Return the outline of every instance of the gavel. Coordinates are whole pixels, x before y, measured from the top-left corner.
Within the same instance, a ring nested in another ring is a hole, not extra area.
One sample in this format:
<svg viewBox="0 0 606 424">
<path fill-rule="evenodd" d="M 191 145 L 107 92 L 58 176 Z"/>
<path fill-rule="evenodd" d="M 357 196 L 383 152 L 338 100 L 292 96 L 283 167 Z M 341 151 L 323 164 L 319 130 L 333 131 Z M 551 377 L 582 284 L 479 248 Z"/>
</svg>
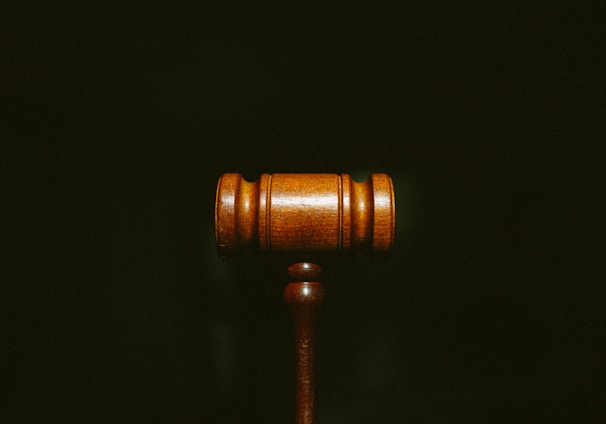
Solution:
<svg viewBox="0 0 606 424">
<path fill-rule="evenodd" d="M 320 281 L 323 269 L 316 263 L 332 256 L 351 256 L 358 252 L 382 259 L 388 256 L 393 247 L 395 234 L 395 198 L 392 180 L 387 174 L 374 173 L 364 182 L 356 182 L 347 174 L 262 174 L 257 182 L 249 182 L 237 173 L 225 173 L 218 180 L 215 208 L 215 237 L 218 253 L 225 258 L 236 258 L 248 252 L 257 252 L 287 259 L 293 263 L 287 267 L 287 274 L 291 281 L 285 288 L 284 297 L 291 310 L 295 329 L 296 391 L 296 424 L 318 424 L 318 415 L 316 398 L 315 357 L 315 330 L 318 311 L 326 294 Z"/>
</svg>

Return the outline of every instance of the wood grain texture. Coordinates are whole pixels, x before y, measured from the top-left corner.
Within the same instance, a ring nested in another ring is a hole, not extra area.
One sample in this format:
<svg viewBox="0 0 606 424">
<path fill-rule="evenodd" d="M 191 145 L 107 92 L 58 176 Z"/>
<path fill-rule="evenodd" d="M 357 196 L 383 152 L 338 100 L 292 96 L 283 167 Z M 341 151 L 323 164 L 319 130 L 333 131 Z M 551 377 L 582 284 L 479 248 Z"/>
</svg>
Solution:
<svg viewBox="0 0 606 424">
<path fill-rule="evenodd" d="M 290 307 L 295 329 L 296 386 L 296 397 L 295 420 L 296 424 L 318 424 L 318 411 L 316 395 L 315 356 L 315 335 L 318 313 L 325 296 L 324 289 L 321 283 L 316 281 L 321 275 L 322 271 L 319 266 L 311 263 L 297 263 L 288 268 L 289 275 L 293 281 L 285 288 L 284 296 L 287 303 Z"/>
<path fill-rule="evenodd" d="M 249 249 L 255 249 L 267 252 L 293 252 L 310 253 L 344 251 L 361 251 L 374 255 L 388 254 L 393 245 L 395 233 L 395 197 L 391 178 L 385 174 L 373 174 L 364 182 L 354 182 L 348 174 L 264 174 L 255 182 L 248 182 L 238 173 L 225 173 L 218 181 L 215 211 L 215 232 L 218 251 L 223 256 L 232 256 Z"/>
<path fill-rule="evenodd" d="M 218 252 L 226 258 L 253 250 L 265 252 L 287 252 L 301 259 L 333 252 L 365 252 L 374 257 L 385 256 L 393 247 L 395 231 L 395 197 L 391 178 L 385 174 L 372 174 L 366 181 L 356 182 L 348 174 L 262 174 L 257 182 L 248 182 L 239 173 L 225 173 L 219 180 L 216 193 L 215 214 L 215 235 Z M 296 373 L 296 424 L 318 424 L 314 362 L 315 356 L 315 329 L 318 312 L 324 298 L 324 288 L 318 281 L 323 271 L 319 266 L 309 262 L 300 262 L 288 267 L 288 274 L 291 279 L 284 292 L 285 299 L 290 307 L 295 329 Z"/>
</svg>

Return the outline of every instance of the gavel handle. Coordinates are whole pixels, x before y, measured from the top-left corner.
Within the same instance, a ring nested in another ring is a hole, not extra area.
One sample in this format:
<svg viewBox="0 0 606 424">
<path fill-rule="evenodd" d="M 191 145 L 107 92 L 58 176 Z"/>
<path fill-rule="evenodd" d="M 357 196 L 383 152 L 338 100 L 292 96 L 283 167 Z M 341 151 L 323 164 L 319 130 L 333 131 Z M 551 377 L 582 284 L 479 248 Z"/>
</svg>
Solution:
<svg viewBox="0 0 606 424">
<path fill-rule="evenodd" d="M 290 307 L 294 323 L 296 364 L 296 424 L 318 424 L 318 417 L 316 397 L 315 358 L 315 330 L 318 310 L 324 298 L 324 290 L 322 284 L 318 282 L 293 282 L 287 286 L 284 293 L 285 299 Z"/>
</svg>

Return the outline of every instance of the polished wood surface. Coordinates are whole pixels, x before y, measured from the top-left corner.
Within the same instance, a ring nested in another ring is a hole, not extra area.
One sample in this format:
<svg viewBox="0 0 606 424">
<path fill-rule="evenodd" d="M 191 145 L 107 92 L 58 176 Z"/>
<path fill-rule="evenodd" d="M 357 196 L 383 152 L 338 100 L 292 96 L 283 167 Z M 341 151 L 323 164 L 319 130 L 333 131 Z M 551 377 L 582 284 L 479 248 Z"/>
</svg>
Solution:
<svg viewBox="0 0 606 424">
<path fill-rule="evenodd" d="M 348 174 L 264 174 L 255 182 L 248 182 L 238 173 L 225 173 L 218 181 L 215 211 L 215 232 L 218 251 L 223 256 L 232 256 L 249 249 L 267 252 L 291 252 L 310 253 L 344 251 L 361 251 L 377 256 L 387 253 L 392 248 L 395 232 L 395 197 L 391 178 L 385 174 L 372 174 L 365 182 L 355 182 Z"/>
<path fill-rule="evenodd" d="M 320 266 L 310 262 L 296 262 L 340 252 L 363 252 L 375 257 L 384 257 L 393 247 L 395 231 L 395 197 L 391 178 L 385 174 L 372 174 L 365 182 L 355 182 L 348 174 L 262 174 L 257 182 L 246 181 L 239 173 L 226 173 L 221 176 L 217 187 L 215 209 L 215 235 L 218 252 L 224 257 L 235 257 L 247 251 L 276 252 L 287 253 L 296 263 L 287 269 L 291 283 L 285 288 L 284 297 L 290 308 L 295 330 L 296 376 L 296 424 L 318 424 L 314 362 L 315 356 L 315 330 L 318 312 L 324 298 L 324 289 L 319 280 L 323 271 Z"/>
<path fill-rule="evenodd" d="M 295 329 L 296 377 L 296 424 L 318 424 L 318 417 L 316 396 L 315 359 L 315 330 L 319 309 L 325 297 L 323 285 L 317 280 L 321 277 L 322 271 L 318 265 L 310 263 L 298 263 L 288 267 L 288 276 L 294 281 L 288 284 L 284 292 L 285 300 L 290 307 Z"/>
</svg>

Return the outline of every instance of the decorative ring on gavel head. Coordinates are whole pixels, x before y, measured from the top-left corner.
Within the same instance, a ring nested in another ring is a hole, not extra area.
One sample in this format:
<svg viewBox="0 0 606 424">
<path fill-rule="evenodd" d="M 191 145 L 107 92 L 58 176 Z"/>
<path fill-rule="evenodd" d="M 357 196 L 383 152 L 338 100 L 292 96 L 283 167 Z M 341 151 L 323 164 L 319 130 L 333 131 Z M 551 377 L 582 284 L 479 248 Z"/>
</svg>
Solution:
<svg viewBox="0 0 606 424">
<path fill-rule="evenodd" d="M 355 252 L 360 251 L 375 256 L 382 256 L 388 253 L 393 246 L 395 233 L 395 197 L 391 178 L 385 174 L 372 174 L 365 182 L 355 182 L 348 174 L 262 174 L 257 182 L 248 182 L 239 173 L 226 173 L 219 179 L 216 196 L 215 215 L 215 236 L 219 254 L 225 257 L 233 256 L 248 250 L 259 250 L 263 252 L 291 252 L 313 254 L 343 251 Z"/>
</svg>

